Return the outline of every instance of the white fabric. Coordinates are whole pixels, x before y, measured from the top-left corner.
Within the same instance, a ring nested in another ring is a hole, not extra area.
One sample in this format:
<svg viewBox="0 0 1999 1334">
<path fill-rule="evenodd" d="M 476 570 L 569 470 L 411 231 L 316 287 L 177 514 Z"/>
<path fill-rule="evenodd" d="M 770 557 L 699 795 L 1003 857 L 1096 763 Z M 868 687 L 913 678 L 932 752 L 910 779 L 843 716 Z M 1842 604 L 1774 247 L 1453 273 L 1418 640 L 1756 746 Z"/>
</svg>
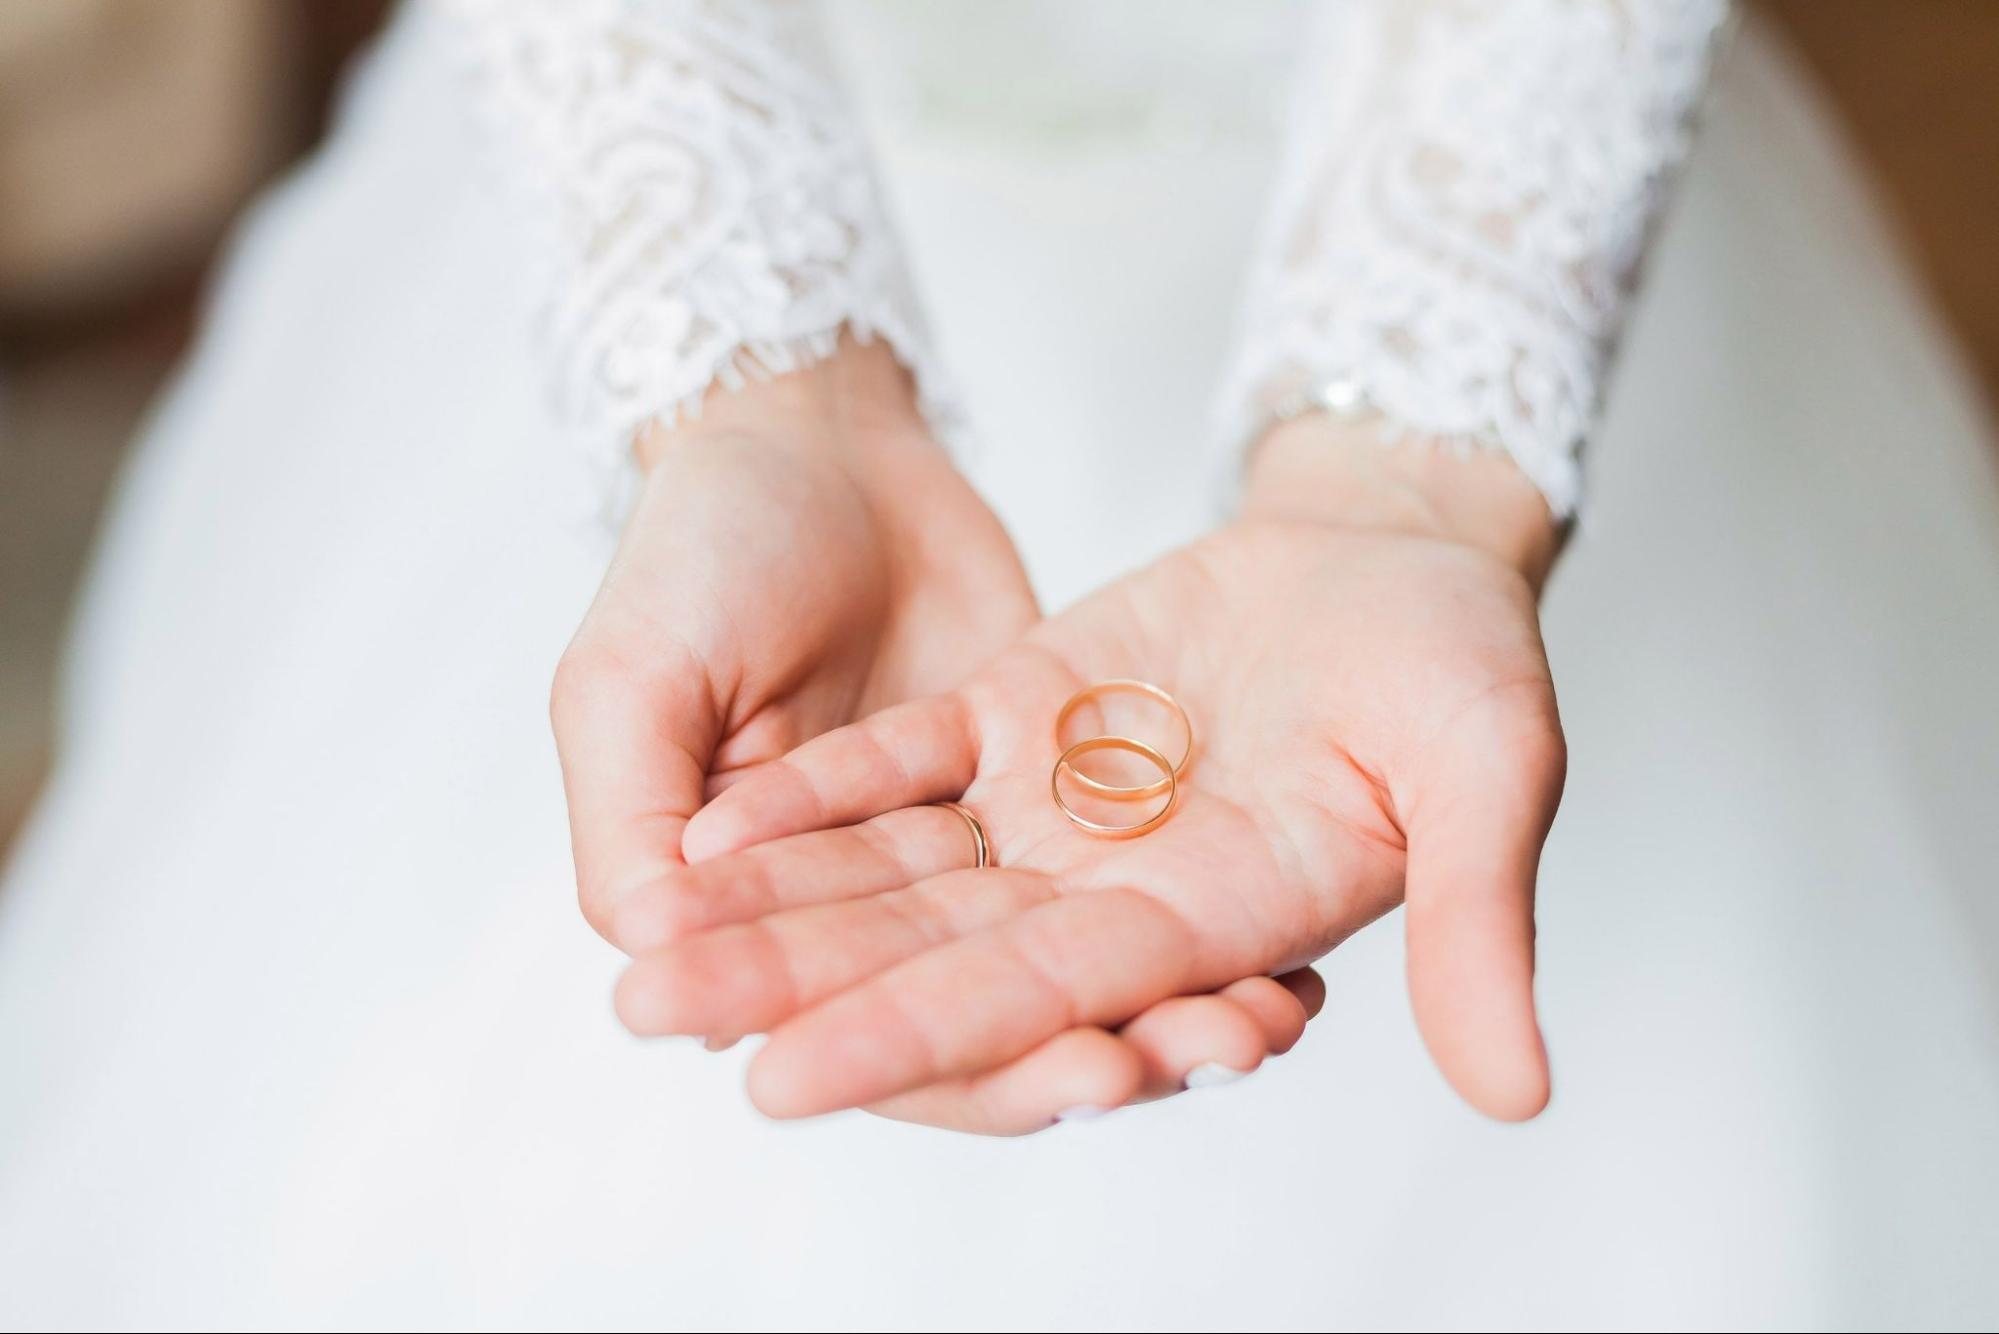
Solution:
<svg viewBox="0 0 1999 1334">
<path fill-rule="evenodd" d="M 814 4 L 788 0 L 449 0 L 450 35 L 491 118 L 486 156 L 510 180 L 518 206 L 548 229 L 540 266 L 549 382 L 611 474 L 626 461 L 633 431 L 643 423 L 696 411 L 709 386 L 796 369 L 831 353 L 843 326 L 865 339 L 883 335 L 918 376 L 928 412 L 943 425 L 950 416 L 892 230 L 880 207 L 866 145 L 830 67 Z"/>
<path fill-rule="evenodd" d="M 1686 144 L 1727 0 L 1358 0 L 1330 5 L 1305 65 L 1293 145 L 1254 273 L 1223 440 L 1238 446 L 1273 415 L 1303 404 L 1359 416 L 1379 414 L 1390 432 L 1504 447 L 1562 516 L 1572 512 L 1580 489 L 1578 454 L 1597 413 L 1607 361 L 1652 224 Z"/>
<path fill-rule="evenodd" d="M 1685 145 L 1727 0 L 1332 0 L 1299 66 L 1290 150 L 1254 273 L 1219 438 L 1238 450 L 1274 415 L 1313 407 L 1383 417 L 1391 431 L 1507 449 L 1563 516 L 1579 494 L 1578 458 L 1645 241 Z M 494 114 L 492 158 L 508 169 L 527 208 L 559 213 L 563 224 L 547 245 L 548 352 L 556 386 L 602 457 L 619 462 L 635 426 L 695 409 L 710 384 L 795 368 L 828 354 L 842 326 L 886 336 L 918 374 L 929 412 L 948 436 L 954 419 L 853 114 L 834 77 L 808 0 L 450 0 L 454 33 Z"/>
<path fill-rule="evenodd" d="M 850 1116 L 790 1127 L 758 1121 L 739 1095 L 741 1057 L 624 1039 L 607 1007 L 615 960 L 577 916 L 545 704 L 548 675 L 597 578 L 602 544 L 562 494 L 521 275 L 537 237 L 491 202 L 433 15 L 408 15 L 354 96 L 332 148 L 255 214 L 228 264 L 202 346 L 142 443 L 102 549 L 74 651 L 61 771 L 0 888 L 0 1319 L 18 1325 L 1103 1328 L 1989 1327 L 1999 1315 L 1999 1055 L 1995 1055 L 1999 751 L 1999 523 L 1984 418 L 1805 86 L 1762 39 L 1737 49 L 1659 252 L 1594 458 L 1593 524 L 1557 574 L 1546 616 L 1574 763 L 1542 881 L 1542 984 L 1558 1092 L 1545 1119 L 1515 1130 L 1479 1122 L 1441 1087 L 1409 1023 L 1392 920 L 1329 958 L 1330 1005 L 1298 1050 L 1247 1081 L 1020 1142 L 977 1141 Z M 898 62 L 865 108 L 939 333 L 989 448 L 980 478 L 1058 602 L 1207 522 L 1200 422 L 1277 142 L 1239 111 L 1268 80 L 1255 41 L 1212 43 L 1209 5 L 1091 4 L 1090 21 L 1129 38 L 1063 40 L 1065 68 L 1100 68 L 1085 135 L 1043 119 L 1009 134 L 1003 97 L 941 117 L 895 93 L 939 84 L 1041 97 L 1036 44 L 981 40 L 1044 9 L 941 5 L 917 37 L 904 20 L 915 6 L 841 5 L 843 49 Z M 1144 118 L 1179 68 L 1239 95 Z M 1286 39 L 1298 7 L 1245 4 L 1228 22 Z"/>
</svg>

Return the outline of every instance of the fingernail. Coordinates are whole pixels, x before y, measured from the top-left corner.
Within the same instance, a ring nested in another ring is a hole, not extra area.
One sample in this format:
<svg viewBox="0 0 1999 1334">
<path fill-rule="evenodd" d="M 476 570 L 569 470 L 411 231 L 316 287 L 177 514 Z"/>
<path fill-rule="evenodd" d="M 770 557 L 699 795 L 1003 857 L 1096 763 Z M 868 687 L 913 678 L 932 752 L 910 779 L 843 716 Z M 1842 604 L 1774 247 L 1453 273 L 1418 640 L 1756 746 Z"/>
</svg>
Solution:
<svg viewBox="0 0 1999 1334">
<path fill-rule="evenodd" d="M 1187 1073 L 1184 1080 L 1184 1087 L 1189 1090 L 1218 1086 L 1243 1078 L 1248 1072 L 1235 1069 L 1220 1063 L 1211 1061 L 1196 1066 Z"/>
<path fill-rule="evenodd" d="M 1059 1123 L 1076 1122 L 1094 1120 L 1107 1114 L 1110 1109 L 1100 1105 L 1090 1104 L 1082 1104 L 1059 1112 L 1054 1119 Z"/>
<path fill-rule="evenodd" d="M 740 1042 L 740 1036 L 724 1038 L 718 1037 L 709 1037 L 705 1039 L 704 1044 L 706 1050 L 712 1053 L 720 1053 L 729 1050 Z"/>
</svg>

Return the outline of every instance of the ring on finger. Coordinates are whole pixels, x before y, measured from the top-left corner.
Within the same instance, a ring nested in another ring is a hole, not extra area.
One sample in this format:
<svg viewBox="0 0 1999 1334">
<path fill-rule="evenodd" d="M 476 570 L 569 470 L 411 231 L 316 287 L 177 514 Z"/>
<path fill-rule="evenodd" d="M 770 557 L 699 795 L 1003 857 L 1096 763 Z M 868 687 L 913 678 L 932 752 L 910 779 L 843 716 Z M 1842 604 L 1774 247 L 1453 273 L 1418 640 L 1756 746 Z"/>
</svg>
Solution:
<svg viewBox="0 0 1999 1334">
<path fill-rule="evenodd" d="M 953 812 L 965 822 L 973 838 L 975 858 L 974 869 L 981 869 L 992 865 L 989 840 L 984 825 L 973 812 L 959 802 L 942 802 L 937 804 L 940 808 Z"/>
</svg>

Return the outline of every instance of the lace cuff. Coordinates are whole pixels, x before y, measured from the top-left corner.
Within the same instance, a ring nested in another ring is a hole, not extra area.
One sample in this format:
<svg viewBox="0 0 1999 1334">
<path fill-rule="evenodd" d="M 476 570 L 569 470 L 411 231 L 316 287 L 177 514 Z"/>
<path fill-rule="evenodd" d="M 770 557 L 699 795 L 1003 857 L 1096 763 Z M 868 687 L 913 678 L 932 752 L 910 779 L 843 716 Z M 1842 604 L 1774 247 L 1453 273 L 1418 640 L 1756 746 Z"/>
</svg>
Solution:
<svg viewBox="0 0 1999 1334">
<path fill-rule="evenodd" d="M 790 0 L 446 0 L 493 126 L 492 142 L 531 209 L 560 235 L 550 244 L 554 271 L 545 277 L 545 329 L 557 402 L 613 467 L 622 467 L 635 429 L 697 412 L 706 390 L 803 367 L 830 354 L 844 327 L 864 340 L 882 336 L 916 375 L 926 412 L 941 430 L 951 413 L 895 238 L 875 183 L 864 135 L 842 96 L 813 6 Z"/>
<path fill-rule="evenodd" d="M 1380 420 L 1387 436 L 1417 435 L 1505 449 L 1543 492 L 1556 515 L 1567 518 L 1579 499 L 1581 443 L 1596 414 L 1607 364 L 1651 225 L 1686 146 L 1727 0 L 1351 0 L 1333 5 L 1306 69 L 1294 133 L 1250 285 L 1242 343 L 1226 389 L 1224 436 L 1237 450 L 1277 417 L 1309 407 Z"/>
</svg>

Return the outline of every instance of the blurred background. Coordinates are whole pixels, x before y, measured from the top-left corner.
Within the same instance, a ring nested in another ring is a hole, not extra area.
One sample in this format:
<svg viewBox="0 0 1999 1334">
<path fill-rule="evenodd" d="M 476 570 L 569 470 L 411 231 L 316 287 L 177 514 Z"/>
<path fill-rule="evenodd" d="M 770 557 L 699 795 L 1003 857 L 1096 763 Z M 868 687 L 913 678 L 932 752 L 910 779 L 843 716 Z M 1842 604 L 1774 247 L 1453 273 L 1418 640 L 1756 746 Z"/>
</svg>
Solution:
<svg viewBox="0 0 1999 1334">
<path fill-rule="evenodd" d="M 389 0 L 0 0 L 0 850 L 18 827 L 49 759 L 53 676 L 67 610 L 98 514 L 129 438 L 195 329 L 204 277 L 237 212 L 324 134 L 344 66 L 387 16 Z M 1822 81 L 1900 221 L 1905 242 L 1958 332 L 1991 397 L 1999 392 L 1999 0 L 1759 0 L 1758 7 L 1788 33 Z"/>
</svg>

